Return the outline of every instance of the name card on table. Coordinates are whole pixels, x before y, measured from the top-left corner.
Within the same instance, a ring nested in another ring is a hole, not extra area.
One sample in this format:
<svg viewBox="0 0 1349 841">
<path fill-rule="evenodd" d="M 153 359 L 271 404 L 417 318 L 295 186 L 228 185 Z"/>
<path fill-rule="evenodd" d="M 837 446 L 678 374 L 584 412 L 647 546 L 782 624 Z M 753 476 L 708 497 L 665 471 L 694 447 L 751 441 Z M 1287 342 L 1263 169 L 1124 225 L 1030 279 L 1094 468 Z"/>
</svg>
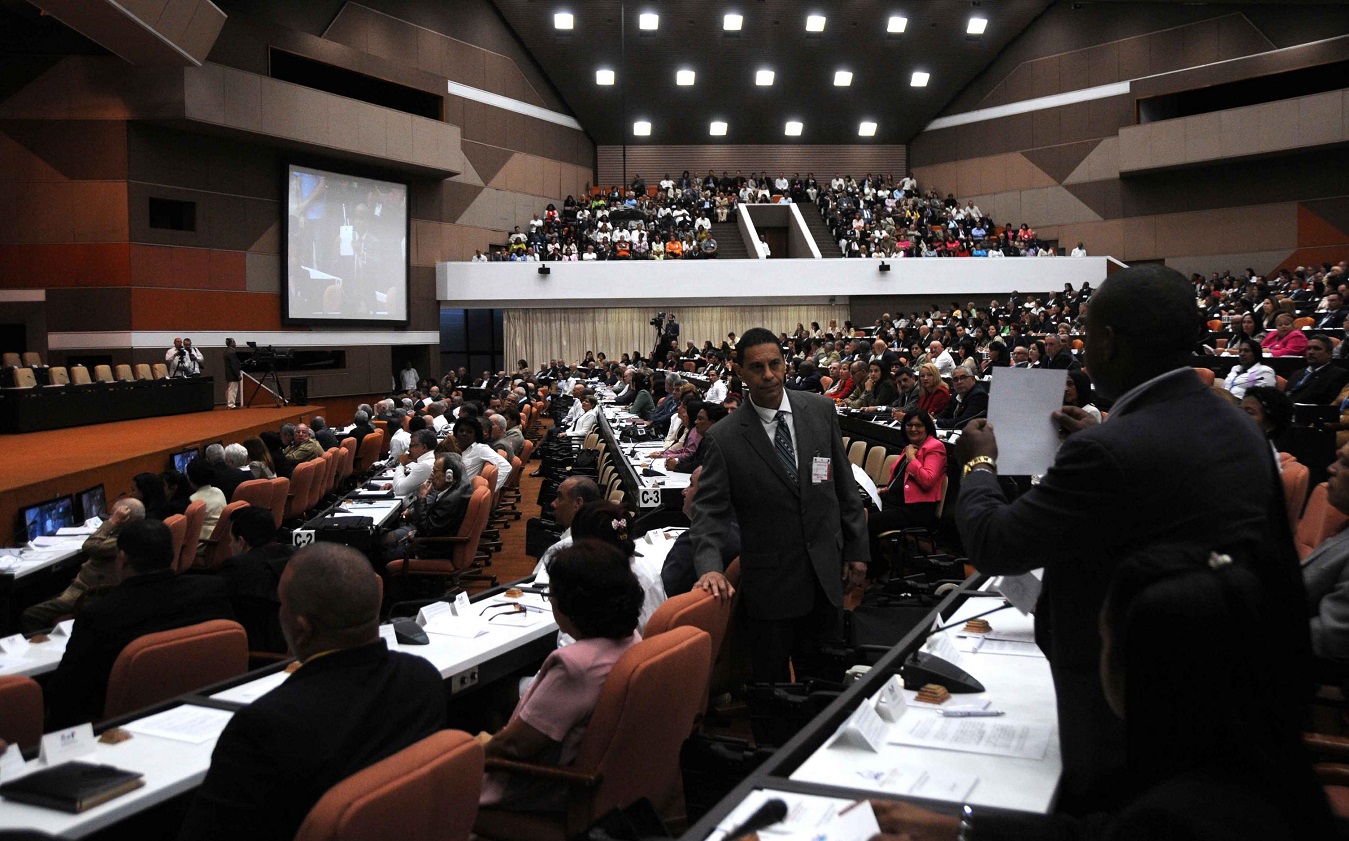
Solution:
<svg viewBox="0 0 1349 841">
<path fill-rule="evenodd" d="M 471 610 L 471 604 L 467 593 L 461 591 L 450 604 L 450 609 L 453 616 L 460 617 L 467 617 L 472 615 Z"/>
<path fill-rule="evenodd" d="M 19 655 L 25 653 L 30 646 L 29 640 L 21 634 L 15 634 L 10 636 L 0 639 L 0 653 L 12 655 Z"/>
<path fill-rule="evenodd" d="M 906 699 L 904 694 L 902 677 L 896 674 L 889 679 L 876 696 L 876 710 L 879 716 L 885 721 L 891 723 L 898 721 L 907 707 Z"/>
<path fill-rule="evenodd" d="M 840 729 L 837 742 L 877 752 L 886 743 L 887 725 L 877 712 L 870 700 L 864 700 Z"/>
<path fill-rule="evenodd" d="M 926 651 L 956 666 L 963 666 L 963 656 L 948 636 L 944 634 L 935 634 L 928 639 L 924 647 Z"/>
<path fill-rule="evenodd" d="M 378 627 L 379 636 L 389 644 L 392 645 L 397 643 L 395 630 L 391 624 L 383 624 Z"/>
<path fill-rule="evenodd" d="M 448 602 L 438 601 L 425 606 L 420 609 L 416 620 L 418 624 L 425 628 L 436 616 L 448 615 L 455 615 L 451 606 Z"/>
<path fill-rule="evenodd" d="M 68 619 L 57 624 L 52 632 L 51 636 L 62 636 L 69 637 L 73 629 L 75 619 Z"/>
<path fill-rule="evenodd" d="M 95 753 L 96 744 L 91 722 L 44 735 L 40 744 L 40 763 L 50 766 Z"/>
<path fill-rule="evenodd" d="M 18 745 L 9 745 L 6 750 L 0 753 L 0 783 L 11 781 L 21 774 L 25 765 Z"/>
</svg>

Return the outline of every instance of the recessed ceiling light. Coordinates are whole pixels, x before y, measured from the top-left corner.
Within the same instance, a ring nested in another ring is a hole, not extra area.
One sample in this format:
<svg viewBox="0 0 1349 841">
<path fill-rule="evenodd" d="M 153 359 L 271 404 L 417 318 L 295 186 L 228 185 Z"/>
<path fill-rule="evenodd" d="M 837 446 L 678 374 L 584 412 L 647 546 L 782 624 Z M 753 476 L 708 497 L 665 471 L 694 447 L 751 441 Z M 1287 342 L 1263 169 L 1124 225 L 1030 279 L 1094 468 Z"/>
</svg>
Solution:
<svg viewBox="0 0 1349 841">
<path fill-rule="evenodd" d="M 611 69 L 598 69 L 596 72 L 596 85 L 611 86 L 615 84 L 615 71 Z"/>
<path fill-rule="evenodd" d="M 633 134 L 637 136 L 649 136 L 651 133 L 651 123 L 648 121 L 636 121 L 633 125 Z"/>
<path fill-rule="evenodd" d="M 967 26 L 967 34 L 972 35 L 979 35 L 984 33 L 987 27 L 988 22 L 986 18 L 976 16 L 969 19 Z"/>
<path fill-rule="evenodd" d="M 824 32 L 826 21 L 825 15 L 812 14 L 807 17 L 806 24 L 806 31 L 814 33 Z"/>
<path fill-rule="evenodd" d="M 755 83 L 758 86 L 773 86 L 775 74 L 773 70 L 761 69 L 756 72 Z"/>
<path fill-rule="evenodd" d="M 728 124 L 723 121 L 713 121 L 710 125 L 710 135 L 715 136 L 726 136 L 728 129 Z"/>
<path fill-rule="evenodd" d="M 840 70 L 834 74 L 834 86 L 848 86 L 852 84 L 853 75 L 850 71 Z"/>
<path fill-rule="evenodd" d="M 682 69 L 677 71 L 676 76 L 676 84 L 680 86 L 692 86 L 695 81 L 695 71 L 688 69 Z"/>
<path fill-rule="evenodd" d="M 743 15 L 731 13 L 724 15 L 723 24 L 724 31 L 740 31 L 743 26 Z"/>
<path fill-rule="evenodd" d="M 574 17 L 572 13 L 568 12 L 559 12 L 554 14 L 554 23 L 555 29 L 562 30 L 572 30 L 574 27 Z"/>
<path fill-rule="evenodd" d="M 892 16 L 888 19 L 887 30 L 888 33 L 903 33 L 907 25 L 907 18 L 902 16 Z"/>
<path fill-rule="evenodd" d="M 911 86 L 916 87 L 924 87 L 928 84 L 930 77 L 929 73 L 921 71 L 914 71 L 911 78 Z"/>
<path fill-rule="evenodd" d="M 803 128 L 803 123 L 799 121 L 788 121 L 785 126 L 785 134 L 788 136 L 801 136 Z"/>
<path fill-rule="evenodd" d="M 658 29 L 659 25 L 659 15 L 656 13 L 642 13 L 639 17 L 639 29 L 644 30 L 653 31 Z"/>
<path fill-rule="evenodd" d="M 868 121 L 860 122 L 858 133 L 861 137 L 870 137 L 875 136 L 877 129 L 877 123 Z"/>
</svg>

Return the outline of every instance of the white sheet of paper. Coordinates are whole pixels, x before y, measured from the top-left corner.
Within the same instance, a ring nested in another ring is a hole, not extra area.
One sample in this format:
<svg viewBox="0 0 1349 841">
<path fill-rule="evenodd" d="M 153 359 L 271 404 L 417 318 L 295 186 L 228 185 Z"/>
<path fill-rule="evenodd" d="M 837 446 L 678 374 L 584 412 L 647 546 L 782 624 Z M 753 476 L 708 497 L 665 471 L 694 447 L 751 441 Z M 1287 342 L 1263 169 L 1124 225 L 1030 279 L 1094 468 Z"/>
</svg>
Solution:
<svg viewBox="0 0 1349 841">
<path fill-rule="evenodd" d="M 488 633 L 491 628 L 478 617 L 457 617 L 447 614 L 436 617 L 425 625 L 424 630 L 429 633 L 464 639 L 473 639 Z"/>
<path fill-rule="evenodd" d="M 196 744 L 204 743 L 219 736 L 234 714 L 230 711 L 191 705 L 184 705 L 128 723 L 123 728 L 134 733 Z"/>
<path fill-rule="evenodd" d="M 1021 614 L 1026 615 L 1033 613 L 1041 591 L 1042 583 L 1043 569 L 1038 569 L 1019 575 L 1007 575 L 1000 578 L 997 585 L 999 591 Z"/>
<path fill-rule="evenodd" d="M 977 775 L 948 769 L 933 769 L 908 766 L 894 766 L 879 758 L 859 757 L 851 765 L 865 788 L 893 794 L 947 801 L 961 801 L 967 798 L 979 779 Z"/>
<path fill-rule="evenodd" d="M 988 718 L 947 718 L 935 715 L 905 716 L 890 732 L 889 742 L 944 750 L 1042 760 L 1046 753 L 1051 732 L 1049 728 L 1007 723 Z"/>
<path fill-rule="evenodd" d="M 880 831 L 870 804 L 864 803 L 854 806 L 851 800 L 768 790 L 755 790 L 729 814 L 708 837 L 706 841 L 723 841 L 729 832 L 738 827 L 768 800 L 777 799 L 785 801 L 788 807 L 787 816 L 779 823 L 759 831 L 759 838 L 777 841 L 867 841 Z"/>
<path fill-rule="evenodd" d="M 215 694 L 210 697 L 216 700 L 244 704 L 248 704 L 262 697 L 280 685 L 289 677 L 290 673 L 282 670 Z"/>
<path fill-rule="evenodd" d="M 1006 655 L 1044 658 L 1043 653 L 1036 643 L 1018 640 L 1008 640 L 993 638 L 978 638 L 972 635 L 961 640 L 961 650 L 980 656 L 989 655 Z"/>
<path fill-rule="evenodd" d="M 1056 428 L 1050 418 L 1051 412 L 1062 407 L 1068 372 L 1060 370 L 1001 368 L 993 369 L 988 417 L 996 432 L 998 447 L 998 473 L 1004 475 L 1043 475 L 1052 464 L 1060 442 Z"/>
<path fill-rule="evenodd" d="M 85 526 L 79 526 L 75 527 L 63 527 L 58 529 L 57 534 L 58 537 L 78 536 L 87 536 L 93 534 L 96 528 Z"/>
</svg>

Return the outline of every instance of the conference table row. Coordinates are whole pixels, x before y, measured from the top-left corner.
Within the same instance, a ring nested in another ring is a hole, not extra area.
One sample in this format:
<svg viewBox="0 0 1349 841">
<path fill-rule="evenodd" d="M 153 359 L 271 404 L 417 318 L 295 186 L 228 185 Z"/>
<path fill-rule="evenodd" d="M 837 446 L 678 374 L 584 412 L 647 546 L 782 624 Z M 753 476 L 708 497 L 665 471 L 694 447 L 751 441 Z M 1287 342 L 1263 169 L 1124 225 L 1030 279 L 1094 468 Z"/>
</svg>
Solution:
<svg viewBox="0 0 1349 841">
<path fill-rule="evenodd" d="M 85 384 L 0 389 L 0 433 L 23 433 L 212 410 L 214 405 L 214 384 L 211 376 Z"/>
</svg>

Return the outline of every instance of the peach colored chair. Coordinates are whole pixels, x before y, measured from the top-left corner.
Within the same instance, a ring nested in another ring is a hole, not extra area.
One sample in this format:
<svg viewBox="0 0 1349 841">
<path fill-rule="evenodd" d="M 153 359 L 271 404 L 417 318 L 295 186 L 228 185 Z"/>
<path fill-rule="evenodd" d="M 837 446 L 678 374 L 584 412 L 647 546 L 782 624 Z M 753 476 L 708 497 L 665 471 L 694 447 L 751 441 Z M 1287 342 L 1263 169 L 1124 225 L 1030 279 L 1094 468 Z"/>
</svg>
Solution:
<svg viewBox="0 0 1349 841">
<path fill-rule="evenodd" d="M 43 695 L 41 687 L 32 678 L 18 675 L 0 676 L 0 739 L 25 749 L 37 746 L 43 733 Z"/>
<path fill-rule="evenodd" d="M 1313 488 L 1307 502 L 1306 507 L 1298 521 L 1294 537 L 1300 559 L 1304 559 L 1325 540 L 1339 532 L 1349 520 L 1349 516 L 1345 515 L 1329 503 L 1327 483 L 1323 482 Z"/>
<path fill-rule="evenodd" d="M 485 769 L 531 776 L 570 785 L 570 800 L 566 813 L 516 812 L 481 807 L 474 830 L 481 839 L 564 840 L 581 832 L 597 817 L 616 807 L 624 807 L 645 796 L 661 814 L 680 806 L 679 757 L 707 691 L 712 646 L 707 633 L 692 627 L 679 627 L 642 641 L 629 648 L 612 667 L 572 765 L 561 767 L 490 758 Z"/>
<path fill-rule="evenodd" d="M 36 378 L 32 369 L 24 367 L 14 368 L 14 387 L 27 389 L 36 388 Z"/>
<path fill-rule="evenodd" d="M 115 370 L 115 377 L 117 381 L 126 382 L 130 382 L 136 380 L 132 368 L 129 364 L 118 364 Z"/>
<path fill-rule="evenodd" d="M 230 620 L 212 620 L 191 626 L 143 635 L 126 646 L 116 660 L 109 678 L 104 718 L 113 718 L 245 673 L 248 666 L 248 649 L 247 636 L 242 626 Z"/>
<path fill-rule="evenodd" d="M 1285 453 L 1280 453 L 1281 461 L 1281 478 L 1284 491 L 1286 507 L 1291 529 L 1295 532 L 1307 500 L 1310 472 L 1308 467 L 1302 464 L 1295 458 Z"/>
<path fill-rule="evenodd" d="M 114 382 L 114 378 L 112 369 L 110 365 L 100 364 L 95 367 L 94 377 L 95 381 L 102 383 L 110 383 Z"/>
<path fill-rule="evenodd" d="M 1206 386 L 1212 387 L 1214 385 L 1216 378 L 1214 371 L 1208 368 L 1202 367 L 1196 367 L 1195 371 Z"/>
<path fill-rule="evenodd" d="M 322 471 L 322 463 L 315 459 L 296 465 L 290 478 L 290 486 L 284 520 L 300 518 L 308 509 L 314 483 L 320 479 Z"/>
<path fill-rule="evenodd" d="M 21 358 L 19 353 L 11 352 L 5 352 L 0 355 L 0 365 L 7 367 L 17 367 L 21 365 Z"/>
<path fill-rule="evenodd" d="M 205 554 L 196 560 L 195 567 L 211 570 L 219 569 L 223 562 L 232 555 L 233 537 L 231 531 L 233 517 L 236 512 L 249 506 L 249 502 L 237 501 L 229 504 L 222 510 L 212 534 L 203 537 L 201 541 L 206 547 Z"/>
<path fill-rule="evenodd" d="M 384 432 L 380 430 L 365 435 L 359 446 L 357 460 L 354 467 L 354 473 L 358 476 L 364 476 L 371 468 L 375 462 L 379 460 L 379 456 L 383 449 Z"/>
<path fill-rule="evenodd" d="M 449 586 L 457 586 L 467 580 L 488 582 L 494 587 L 497 583 L 496 577 L 480 574 L 481 566 L 476 559 L 479 544 L 490 513 L 491 491 L 484 485 L 475 484 L 464 519 L 454 536 L 416 538 L 413 545 L 414 551 L 421 557 L 392 561 L 385 566 L 391 583 L 400 576 L 434 577 L 446 579 Z"/>
<path fill-rule="evenodd" d="M 71 383 L 75 385 L 87 385 L 91 383 L 90 375 L 86 367 L 82 365 L 71 366 L 69 370 Z"/>
<path fill-rule="evenodd" d="M 140 363 L 135 365 L 136 380 L 150 380 L 154 379 L 154 376 L 150 366 L 145 363 Z"/>
<path fill-rule="evenodd" d="M 69 372 L 65 367 L 59 366 L 50 367 L 48 372 L 49 384 L 55 386 L 61 386 L 70 384 Z"/>
<path fill-rule="evenodd" d="M 241 483 L 237 486 L 232 496 L 231 502 L 243 501 L 251 505 L 270 509 L 272 498 L 272 480 L 262 479 L 253 479 Z"/>
<path fill-rule="evenodd" d="M 157 380 L 167 378 L 168 376 L 167 366 L 163 362 L 159 363 L 153 363 L 152 368 L 153 378 Z"/>
<path fill-rule="evenodd" d="M 469 733 L 444 729 L 349 777 L 331 788 L 312 808 L 296 835 L 296 841 L 466 841 L 470 837 L 477 812 L 484 766 L 484 749 Z"/>
<path fill-rule="evenodd" d="M 43 367 L 43 363 L 39 354 L 35 352 L 24 352 L 22 355 L 22 364 L 26 366 L 35 367 Z"/>
<path fill-rule="evenodd" d="M 291 480 L 286 477 L 277 477 L 269 480 L 272 487 L 272 495 L 271 506 L 274 519 L 279 529 L 284 519 L 285 513 L 289 498 Z"/>
<path fill-rule="evenodd" d="M 182 515 L 173 514 L 163 520 L 171 533 L 175 566 L 186 542 L 187 526 L 186 518 Z"/>
<path fill-rule="evenodd" d="M 175 571 L 181 573 L 193 566 L 195 562 L 206 515 L 206 507 L 204 502 L 199 500 L 189 504 L 184 515 L 185 521 L 184 542 L 176 556 Z"/>
</svg>

